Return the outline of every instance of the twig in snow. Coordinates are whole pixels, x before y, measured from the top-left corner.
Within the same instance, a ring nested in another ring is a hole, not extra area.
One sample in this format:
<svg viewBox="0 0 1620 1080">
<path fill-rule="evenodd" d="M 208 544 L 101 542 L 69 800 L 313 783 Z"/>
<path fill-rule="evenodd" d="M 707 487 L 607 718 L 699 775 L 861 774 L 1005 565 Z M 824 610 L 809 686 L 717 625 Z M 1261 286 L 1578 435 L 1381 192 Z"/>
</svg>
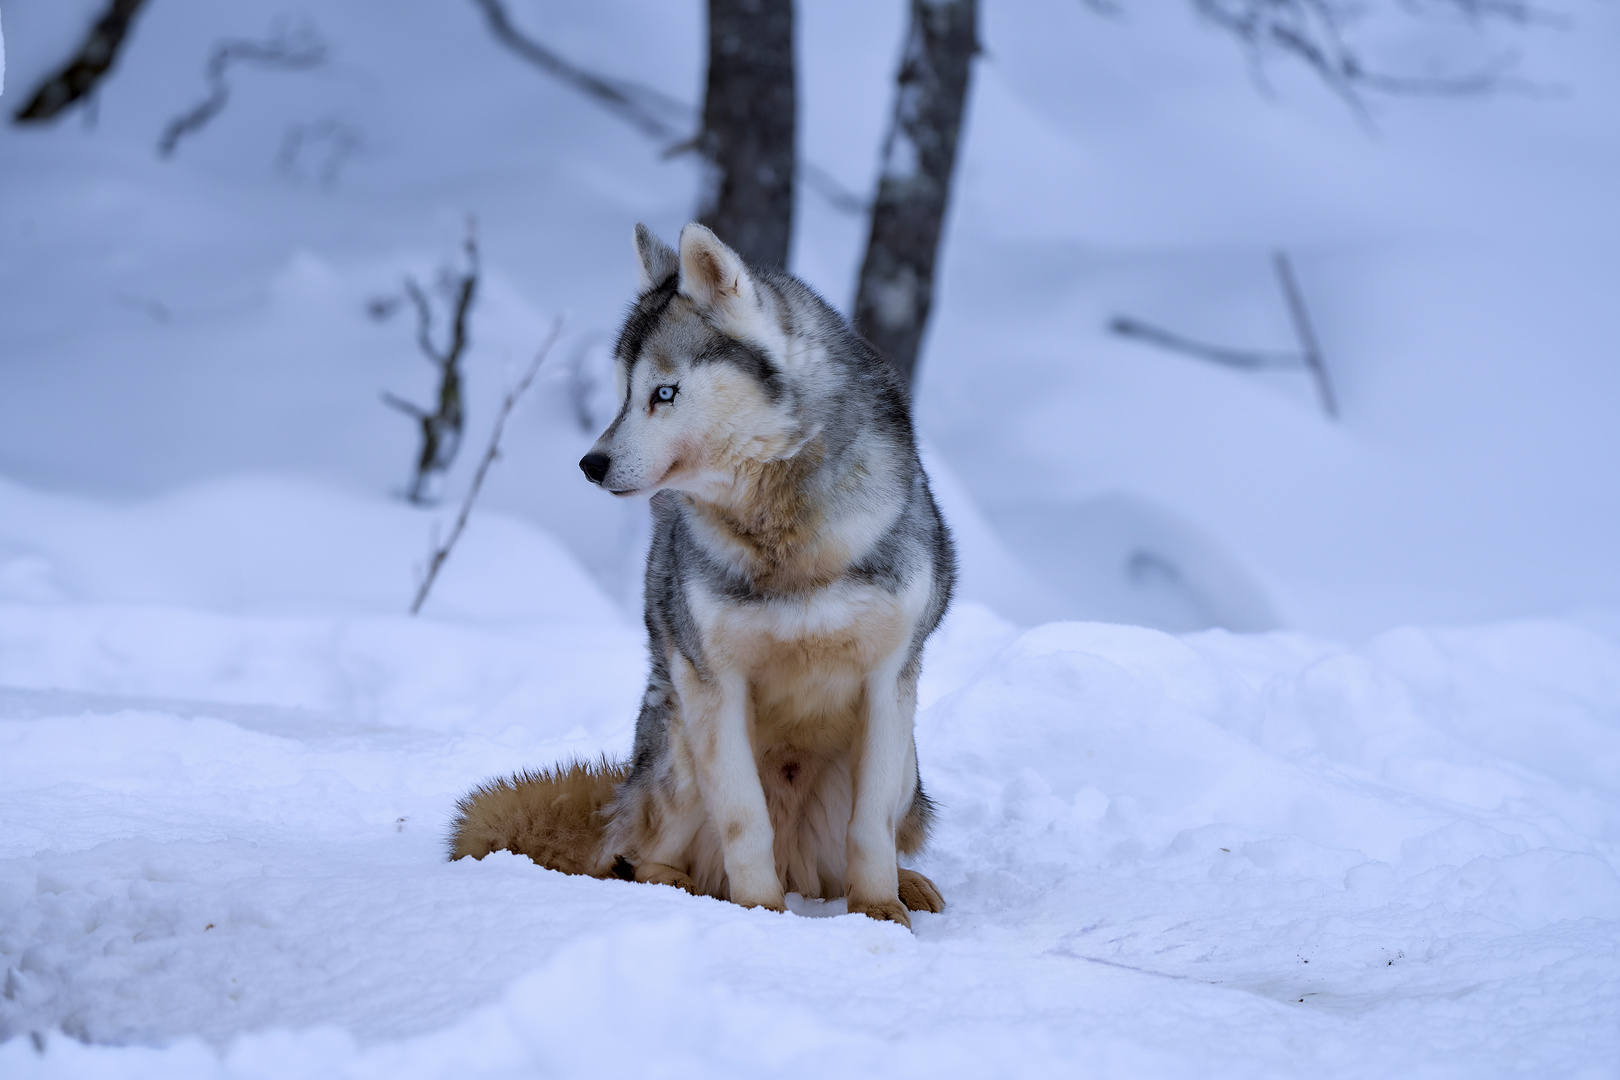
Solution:
<svg viewBox="0 0 1620 1080">
<path fill-rule="evenodd" d="M 1324 414 L 1331 419 L 1338 419 L 1338 406 L 1329 375 L 1303 298 L 1287 254 L 1280 250 L 1273 253 L 1273 266 L 1299 346 L 1298 352 L 1240 349 L 1204 343 L 1129 317 L 1119 316 L 1110 321 L 1108 329 L 1115 334 L 1230 367 L 1247 370 L 1301 368 L 1311 376 Z"/>
<path fill-rule="evenodd" d="M 447 471 L 458 452 L 464 425 L 464 408 L 460 363 L 469 343 L 468 316 L 477 291 L 480 269 L 475 219 L 469 217 L 464 247 L 468 268 L 464 275 L 444 275 L 452 297 L 450 336 L 443 351 L 432 343 L 432 306 L 416 279 L 407 277 L 404 285 L 405 295 L 417 313 L 417 343 L 425 357 L 441 371 L 437 405 L 431 412 L 385 391 L 382 401 L 418 421 L 423 439 L 407 499 L 416 504 L 429 501 L 431 480 Z M 374 300 L 368 307 L 374 318 L 386 318 L 399 303 L 395 299 Z"/>
<path fill-rule="evenodd" d="M 28 100 L 13 116 L 16 124 L 49 122 L 70 106 L 82 100 L 94 100 L 91 96 L 99 83 L 111 70 L 120 53 L 134 18 L 146 0 L 111 0 L 102 16 L 93 26 L 79 49 L 66 65 L 45 80 Z"/>
<path fill-rule="evenodd" d="M 270 69 L 287 70 L 305 70 L 323 64 L 326 58 L 326 45 L 308 27 L 299 27 L 290 32 L 278 31 L 267 41 L 230 40 L 216 45 L 204 71 L 210 88 L 207 96 L 193 108 L 171 120 L 159 141 L 158 150 L 162 157 L 172 156 L 182 138 L 201 129 L 223 110 L 229 99 L 230 88 L 225 76 L 232 65 L 242 63 Z"/>
<path fill-rule="evenodd" d="M 505 422 L 522 396 L 526 393 L 561 333 L 563 320 L 560 316 L 554 320 L 551 331 L 522 377 L 507 392 L 497 415 L 489 444 L 477 468 L 450 533 L 443 545 L 436 545 L 410 610 L 411 615 L 419 613 L 439 572 L 463 531 L 490 466 L 498 458 Z"/>
</svg>

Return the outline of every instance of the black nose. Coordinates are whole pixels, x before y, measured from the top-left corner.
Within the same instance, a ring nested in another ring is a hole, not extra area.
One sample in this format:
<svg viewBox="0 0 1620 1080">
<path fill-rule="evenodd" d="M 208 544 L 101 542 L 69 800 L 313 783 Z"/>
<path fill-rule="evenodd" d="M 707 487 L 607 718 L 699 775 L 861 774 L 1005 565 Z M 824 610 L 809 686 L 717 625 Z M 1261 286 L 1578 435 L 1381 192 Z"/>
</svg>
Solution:
<svg viewBox="0 0 1620 1080">
<path fill-rule="evenodd" d="M 594 484 L 601 484 L 610 466 L 610 457 L 606 454 L 592 450 L 578 462 L 587 479 Z"/>
</svg>

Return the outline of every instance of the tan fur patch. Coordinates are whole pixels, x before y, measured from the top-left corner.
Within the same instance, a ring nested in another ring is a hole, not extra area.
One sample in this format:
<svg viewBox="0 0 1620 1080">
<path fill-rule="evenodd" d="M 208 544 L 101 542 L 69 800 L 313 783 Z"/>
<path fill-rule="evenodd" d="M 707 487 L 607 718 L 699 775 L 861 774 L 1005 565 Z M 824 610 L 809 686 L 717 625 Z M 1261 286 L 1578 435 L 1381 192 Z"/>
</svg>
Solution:
<svg viewBox="0 0 1620 1080">
<path fill-rule="evenodd" d="M 898 897 L 908 910 L 938 913 L 944 910 L 945 903 L 937 888 L 929 878 L 915 871 L 901 867 L 898 872 Z"/>
<path fill-rule="evenodd" d="M 450 839 L 451 861 L 468 856 L 479 859 L 498 849 L 528 856 L 539 865 L 570 874 L 606 876 L 609 868 L 603 865 L 600 850 L 605 820 L 603 811 L 613 797 L 615 787 L 628 777 L 628 763 L 613 763 L 604 758 L 595 763 L 579 762 L 487 781 L 459 801 Z"/>
<path fill-rule="evenodd" d="M 865 900 L 849 897 L 848 909 L 851 914 L 863 914 L 880 921 L 889 921 L 901 924 L 909 929 L 911 925 L 907 907 L 897 899 Z"/>
<path fill-rule="evenodd" d="M 928 843 L 930 826 L 924 815 L 922 801 L 916 801 L 898 825 L 896 836 L 898 854 L 912 856 L 920 852 Z"/>
<path fill-rule="evenodd" d="M 820 509 L 806 489 L 806 480 L 819 467 L 822 451 L 819 441 L 813 441 L 790 459 L 770 461 L 747 460 L 731 462 L 738 475 L 738 487 L 748 492 L 748 498 L 733 504 L 694 499 L 691 504 L 697 515 L 722 540 L 737 549 L 758 588 L 772 592 L 802 592 L 832 584 L 848 567 L 850 552 L 841 544 L 828 542 Z"/>
<path fill-rule="evenodd" d="M 701 895 L 693 880 L 685 873 L 668 865 L 656 863 L 646 863 L 635 867 L 634 880 L 641 883 L 658 884 L 679 888 L 693 895 Z"/>
</svg>

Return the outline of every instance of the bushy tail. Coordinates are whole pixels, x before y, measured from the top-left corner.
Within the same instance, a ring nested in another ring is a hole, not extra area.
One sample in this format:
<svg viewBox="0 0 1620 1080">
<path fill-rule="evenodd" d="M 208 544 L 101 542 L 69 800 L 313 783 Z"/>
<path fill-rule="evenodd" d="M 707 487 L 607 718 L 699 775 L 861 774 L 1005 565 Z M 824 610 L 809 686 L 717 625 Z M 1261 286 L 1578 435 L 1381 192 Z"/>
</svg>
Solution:
<svg viewBox="0 0 1620 1080">
<path fill-rule="evenodd" d="M 478 860 L 495 850 L 507 850 L 530 857 L 536 864 L 570 874 L 605 876 L 608 867 L 601 865 L 601 843 L 606 820 L 604 811 L 618 785 L 628 777 L 628 763 L 612 763 L 605 756 L 599 762 L 581 762 L 495 779 L 480 785 L 460 800 L 449 841 L 451 861 L 470 855 Z"/>
</svg>

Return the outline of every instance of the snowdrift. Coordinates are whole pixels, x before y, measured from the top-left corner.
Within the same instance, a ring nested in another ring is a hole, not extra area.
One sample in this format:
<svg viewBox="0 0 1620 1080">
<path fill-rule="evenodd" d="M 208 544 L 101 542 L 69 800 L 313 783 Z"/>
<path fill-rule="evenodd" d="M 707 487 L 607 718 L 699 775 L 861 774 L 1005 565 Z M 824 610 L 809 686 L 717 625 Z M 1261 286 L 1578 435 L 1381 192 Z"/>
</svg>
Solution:
<svg viewBox="0 0 1620 1080">
<path fill-rule="evenodd" d="M 681 1076 L 803 1074 L 806 1068 L 923 1076 L 1571 1075 L 1620 1058 L 1620 634 L 1600 618 L 1390 631 L 1355 647 L 1288 633 L 1183 635 L 1098 623 L 1055 623 L 1021 633 L 980 605 L 960 604 L 929 651 L 917 734 L 925 778 L 944 811 L 936 843 L 920 865 L 947 893 L 945 914 L 917 917 L 915 935 L 795 897 L 790 916 L 753 912 L 659 887 L 564 877 L 507 854 L 448 864 L 441 838 L 456 795 L 484 776 L 575 754 L 626 751 L 643 671 L 642 641 L 556 542 L 520 523 L 479 515 L 445 577 L 441 615 L 414 621 L 401 614 L 423 518 L 396 506 L 297 483 L 245 480 L 115 509 L 1 489 L 12 591 L 0 606 L 0 1036 L 0 1071 L 9 1076 L 245 1077 L 618 1075 L 630 1067 Z M 295 569 L 331 610 L 267 610 Z M 526 621 L 496 583 L 527 580 L 554 587 Z M 268 520 L 305 523 L 306 545 L 282 542 Z"/>
</svg>

